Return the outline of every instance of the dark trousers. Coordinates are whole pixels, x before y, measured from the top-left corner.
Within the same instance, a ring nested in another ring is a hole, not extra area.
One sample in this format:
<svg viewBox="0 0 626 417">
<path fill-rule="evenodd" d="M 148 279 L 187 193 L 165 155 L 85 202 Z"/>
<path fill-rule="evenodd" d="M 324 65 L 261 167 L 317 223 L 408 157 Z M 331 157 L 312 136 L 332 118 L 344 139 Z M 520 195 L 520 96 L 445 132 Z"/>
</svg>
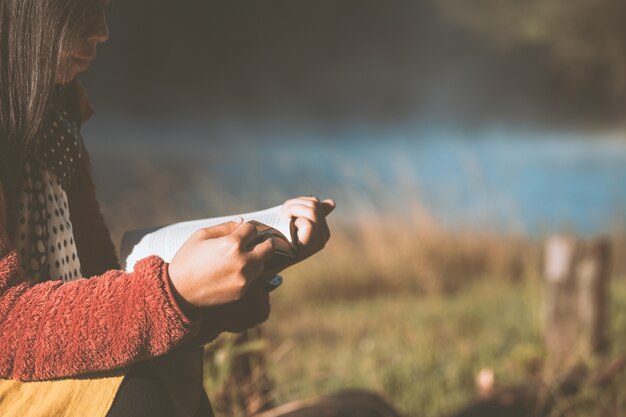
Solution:
<svg viewBox="0 0 626 417">
<path fill-rule="evenodd" d="M 122 382 L 111 407 L 106 417 L 171 417 L 173 413 L 168 394 L 165 390 L 149 361 L 144 361 L 133 365 Z M 214 417 L 211 406 L 206 394 L 202 394 L 196 417 Z"/>
</svg>

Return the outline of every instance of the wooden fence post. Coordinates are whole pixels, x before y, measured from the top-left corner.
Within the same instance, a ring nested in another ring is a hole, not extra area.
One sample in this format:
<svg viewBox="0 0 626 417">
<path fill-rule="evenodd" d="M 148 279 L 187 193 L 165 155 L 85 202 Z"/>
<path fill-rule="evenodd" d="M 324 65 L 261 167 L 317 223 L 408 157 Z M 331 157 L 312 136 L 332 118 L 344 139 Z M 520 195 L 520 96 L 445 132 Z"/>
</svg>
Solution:
<svg viewBox="0 0 626 417">
<path fill-rule="evenodd" d="M 610 249 L 610 241 L 603 239 L 580 241 L 572 237 L 554 236 L 548 239 L 545 249 L 545 333 L 548 357 L 548 374 L 557 375 L 581 360 L 604 352 L 608 345 L 608 297 L 611 268 Z"/>
</svg>

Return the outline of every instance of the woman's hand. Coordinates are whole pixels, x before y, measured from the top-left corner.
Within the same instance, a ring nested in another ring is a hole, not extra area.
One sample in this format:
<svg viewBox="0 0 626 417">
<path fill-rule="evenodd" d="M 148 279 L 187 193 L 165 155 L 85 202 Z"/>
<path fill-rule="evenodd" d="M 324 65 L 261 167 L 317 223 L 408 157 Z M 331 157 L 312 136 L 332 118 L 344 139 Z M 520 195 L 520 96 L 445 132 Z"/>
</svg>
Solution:
<svg viewBox="0 0 626 417">
<path fill-rule="evenodd" d="M 264 271 L 264 262 L 274 254 L 274 238 L 269 238 L 250 248 L 257 235 L 255 227 L 239 219 L 209 228 L 202 229 L 192 235 L 178 251 L 169 265 L 168 272 L 179 302 L 182 301 L 182 308 L 188 310 L 194 307 L 216 306 L 230 303 L 243 297 L 250 283 Z"/>
<path fill-rule="evenodd" d="M 326 221 L 326 216 L 332 212 L 336 206 L 335 202 L 329 198 L 321 202 L 317 197 L 298 197 L 287 201 L 283 204 L 282 215 L 295 218 L 294 223 L 297 230 L 298 248 L 298 253 L 297 262 L 301 261 L 323 249 L 330 237 L 330 233 L 328 225 Z"/>
<path fill-rule="evenodd" d="M 281 215 L 295 218 L 294 223 L 297 230 L 298 252 L 296 259 L 290 259 L 280 256 L 276 256 L 267 262 L 265 266 L 266 271 L 263 275 L 268 277 L 276 274 L 288 267 L 300 262 L 323 249 L 330 238 L 330 231 L 325 217 L 335 209 L 336 205 L 334 201 L 330 199 L 321 201 L 315 197 L 303 197 L 305 196 L 288 200 L 284 203 Z"/>
</svg>

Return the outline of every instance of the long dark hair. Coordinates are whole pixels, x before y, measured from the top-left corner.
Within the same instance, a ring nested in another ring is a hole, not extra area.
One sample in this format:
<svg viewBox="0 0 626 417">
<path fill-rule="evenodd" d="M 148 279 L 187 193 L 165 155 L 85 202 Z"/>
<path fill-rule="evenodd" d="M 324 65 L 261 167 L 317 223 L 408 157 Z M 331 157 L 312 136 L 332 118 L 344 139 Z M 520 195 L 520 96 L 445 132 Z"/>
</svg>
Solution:
<svg viewBox="0 0 626 417">
<path fill-rule="evenodd" d="M 56 89 L 55 78 L 62 59 L 62 52 L 68 50 L 75 39 L 82 34 L 98 15 L 104 4 L 104 0 L 0 0 L 0 140 L 4 146 L 21 147 L 30 142 L 37 133 Z"/>
<path fill-rule="evenodd" d="M 53 100 L 64 87 L 55 84 L 57 71 L 61 66 L 64 53 L 70 50 L 73 42 L 84 34 L 98 16 L 104 6 L 105 0 L 0 0 L 0 179 L 7 203 L 8 230 L 10 235 L 14 225 L 17 202 L 16 194 L 19 189 L 22 166 L 26 151 L 41 128 Z"/>
</svg>

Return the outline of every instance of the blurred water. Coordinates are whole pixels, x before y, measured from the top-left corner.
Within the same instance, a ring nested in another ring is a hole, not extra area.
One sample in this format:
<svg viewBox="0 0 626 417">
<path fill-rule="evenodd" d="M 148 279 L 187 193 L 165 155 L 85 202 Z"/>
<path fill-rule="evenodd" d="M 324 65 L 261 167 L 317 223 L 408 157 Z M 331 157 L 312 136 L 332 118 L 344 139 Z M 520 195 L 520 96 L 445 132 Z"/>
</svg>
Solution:
<svg viewBox="0 0 626 417">
<path fill-rule="evenodd" d="M 556 231 L 565 231 L 589 234 L 609 232 L 626 224 L 626 138 L 612 134 L 512 132 L 502 129 L 475 132 L 434 129 L 417 129 L 411 133 L 358 131 L 294 135 L 276 131 L 239 131 L 235 129 L 213 129 L 201 124 L 187 123 L 129 124 L 94 121 L 85 127 L 84 135 L 98 170 L 105 189 L 113 190 L 125 183 L 127 172 L 122 167 L 112 171 L 110 165 L 114 160 L 118 167 L 140 159 L 152 161 L 199 180 L 180 187 L 203 187 L 207 178 L 227 192 L 246 211 L 273 205 L 286 196 L 309 194 L 335 197 L 341 208 L 339 213 L 347 219 L 354 209 L 401 214 L 414 209 L 417 200 L 449 228 L 479 228 L 536 235 Z"/>
</svg>

